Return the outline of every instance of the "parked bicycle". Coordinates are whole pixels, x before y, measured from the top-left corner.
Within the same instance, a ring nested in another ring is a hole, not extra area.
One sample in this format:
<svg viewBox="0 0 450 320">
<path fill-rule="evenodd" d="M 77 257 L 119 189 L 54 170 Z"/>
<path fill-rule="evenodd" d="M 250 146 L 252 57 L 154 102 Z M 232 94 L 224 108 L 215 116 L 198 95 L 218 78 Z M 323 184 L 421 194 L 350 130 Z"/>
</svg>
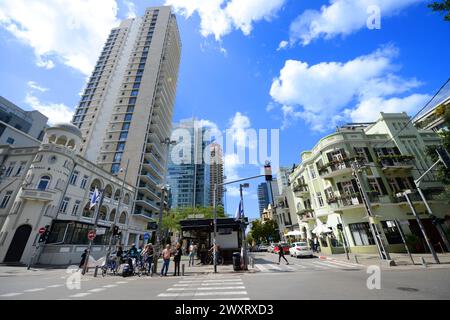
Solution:
<svg viewBox="0 0 450 320">
<path fill-rule="evenodd" d="M 206 258 L 205 262 L 207 265 L 211 265 L 214 264 L 214 257 L 213 259 L 214 254 L 213 252 L 209 252 Z M 218 253 L 217 254 L 217 262 L 216 260 L 217 265 L 222 265 L 224 264 L 224 260 L 222 256 Z"/>
</svg>

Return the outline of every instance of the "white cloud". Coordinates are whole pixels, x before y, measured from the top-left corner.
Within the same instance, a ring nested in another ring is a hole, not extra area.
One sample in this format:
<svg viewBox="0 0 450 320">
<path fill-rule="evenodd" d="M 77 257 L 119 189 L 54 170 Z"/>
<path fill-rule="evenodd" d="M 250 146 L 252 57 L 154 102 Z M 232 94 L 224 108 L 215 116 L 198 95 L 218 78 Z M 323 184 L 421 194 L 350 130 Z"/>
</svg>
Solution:
<svg viewBox="0 0 450 320">
<path fill-rule="evenodd" d="M 240 29 L 246 35 L 250 34 L 253 27 L 253 23 L 263 20 L 270 21 L 283 6 L 285 0 L 210 0 L 206 1 L 202 0 L 166 0 L 166 5 L 172 5 L 177 12 L 188 18 L 196 12 L 201 18 L 200 30 L 201 34 L 205 37 L 213 34 L 217 41 L 234 30 Z"/>
<path fill-rule="evenodd" d="M 279 77 L 273 81 L 270 93 L 274 101 L 281 105 L 281 109 L 284 117 L 283 128 L 287 128 L 294 120 L 303 119 L 314 131 L 324 131 L 330 129 L 343 122 L 352 119 L 361 119 L 358 111 L 353 111 L 352 105 L 357 105 L 356 109 L 366 107 L 366 101 L 385 103 L 372 110 L 382 110 L 382 106 L 393 105 L 396 101 L 399 106 L 409 103 L 418 103 L 419 96 L 404 100 L 402 105 L 399 100 L 392 100 L 386 105 L 385 99 L 393 95 L 398 95 L 418 87 L 421 83 L 414 79 L 405 79 L 395 74 L 398 68 L 392 61 L 398 56 L 398 50 L 392 46 L 387 46 L 368 55 L 358 57 L 345 63 L 339 62 L 324 62 L 311 66 L 305 62 L 294 60 L 286 61 L 285 66 L 281 69 Z M 414 110 L 414 105 L 404 110 L 409 111 Z M 371 118 L 372 113 L 367 115 L 367 119 Z"/>
<path fill-rule="evenodd" d="M 43 103 L 36 95 L 36 91 L 41 92 L 46 92 L 49 90 L 40 86 L 36 82 L 30 81 L 28 83 L 28 91 L 26 95 L 25 102 L 27 104 L 33 109 L 38 111 L 45 115 L 49 120 L 49 124 L 52 125 L 58 123 L 68 123 L 72 120 L 73 112 L 69 107 L 63 104 L 53 103 Z"/>
<path fill-rule="evenodd" d="M 290 30 L 290 40 L 291 44 L 299 42 L 303 45 L 307 45 L 316 38 L 322 37 L 328 39 L 335 37 L 339 35 L 345 36 L 355 32 L 367 26 L 367 21 L 373 12 L 367 9 L 373 6 L 377 6 L 380 10 L 381 20 L 385 18 L 396 14 L 407 7 L 419 2 L 423 2 L 426 0 L 330 0 L 330 4 L 322 6 L 320 10 L 306 10 L 291 23 Z"/>
<path fill-rule="evenodd" d="M 229 129 L 232 134 L 232 137 L 238 147 L 243 147 L 256 148 L 256 141 L 249 140 L 250 136 L 248 135 L 246 131 L 251 128 L 251 122 L 249 118 L 238 111 L 231 120 L 230 118 L 230 127 Z"/>
<path fill-rule="evenodd" d="M 137 14 L 136 11 L 136 7 L 133 1 L 128 0 L 124 0 L 123 2 L 125 6 L 126 6 L 128 11 L 127 14 L 127 19 L 136 18 Z"/>
<path fill-rule="evenodd" d="M 288 46 L 289 42 L 285 40 L 284 40 L 282 41 L 281 41 L 277 49 L 277 51 L 279 51 L 286 48 Z"/>
<path fill-rule="evenodd" d="M 46 92 L 50 89 L 46 88 L 45 88 L 36 83 L 37 82 L 32 81 L 28 81 L 27 84 L 30 89 L 36 90 L 42 92 Z"/>
<path fill-rule="evenodd" d="M 0 25 L 22 42 L 32 47 L 36 56 L 36 64 L 41 67 L 50 69 L 55 66 L 54 59 L 86 75 L 92 71 L 104 43 L 111 29 L 117 26 L 119 22 L 116 17 L 118 8 L 116 0 L 14 0 L 14 1 L 0 1 Z"/>
</svg>

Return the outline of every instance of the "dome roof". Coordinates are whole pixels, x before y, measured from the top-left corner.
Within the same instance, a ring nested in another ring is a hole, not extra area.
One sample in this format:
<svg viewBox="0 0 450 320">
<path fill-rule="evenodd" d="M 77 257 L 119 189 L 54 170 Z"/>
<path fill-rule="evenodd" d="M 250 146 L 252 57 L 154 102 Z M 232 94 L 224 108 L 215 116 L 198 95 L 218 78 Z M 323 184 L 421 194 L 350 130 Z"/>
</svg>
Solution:
<svg viewBox="0 0 450 320">
<path fill-rule="evenodd" d="M 71 133 L 77 136 L 81 139 L 82 138 L 82 134 L 79 128 L 72 124 L 68 123 L 59 123 L 61 124 L 56 124 L 48 128 L 47 130 L 56 129 L 63 130 Z"/>
</svg>

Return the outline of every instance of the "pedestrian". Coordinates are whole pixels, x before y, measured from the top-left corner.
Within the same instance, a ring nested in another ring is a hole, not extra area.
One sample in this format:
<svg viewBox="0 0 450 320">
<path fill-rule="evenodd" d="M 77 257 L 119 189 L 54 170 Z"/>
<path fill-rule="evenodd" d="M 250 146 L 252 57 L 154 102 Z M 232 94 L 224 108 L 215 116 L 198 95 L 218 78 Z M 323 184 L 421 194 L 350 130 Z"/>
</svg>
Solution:
<svg viewBox="0 0 450 320">
<path fill-rule="evenodd" d="M 316 254 L 318 252 L 318 248 L 317 237 L 314 237 L 314 249 L 313 249 Z"/>
<path fill-rule="evenodd" d="M 88 250 L 86 249 L 85 249 L 83 254 L 81 256 L 81 261 L 79 265 L 80 270 L 82 268 L 83 268 L 86 261 L 87 255 Z"/>
<path fill-rule="evenodd" d="M 176 248 L 174 254 L 174 276 L 180 276 L 180 265 L 182 254 L 183 256 L 181 245 L 179 242 L 176 246 Z"/>
<path fill-rule="evenodd" d="M 167 276 L 167 274 L 170 262 L 171 253 L 170 249 L 170 245 L 168 244 L 164 250 L 162 252 L 163 262 L 163 266 L 161 271 L 160 276 Z"/>
<path fill-rule="evenodd" d="M 289 265 L 289 263 L 285 257 L 284 252 L 284 250 L 281 244 L 278 244 L 278 248 L 279 260 L 278 265 L 280 265 L 281 259 L 282 257 L 285 260 L 287 265 Z"/>
<path fill-rule="evenodd" d="M 197 254 L 197 247 L 195 243 L 192 243 L 189 248 L 189 266 L 194 266 L 195 260 L 195 258 Z"/>
</svg>

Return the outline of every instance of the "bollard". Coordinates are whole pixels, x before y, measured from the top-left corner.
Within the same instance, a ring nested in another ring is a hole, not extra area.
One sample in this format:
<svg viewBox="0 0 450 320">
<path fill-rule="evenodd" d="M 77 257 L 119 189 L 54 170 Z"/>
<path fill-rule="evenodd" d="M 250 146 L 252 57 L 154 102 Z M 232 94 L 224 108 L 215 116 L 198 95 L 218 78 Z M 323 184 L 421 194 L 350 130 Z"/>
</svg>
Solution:
<svg viewBox="0 0 450 320">
<path fill-rule="evenodd" d="M 422 257 L 420 257 L 422 264 L 424 267 L 427 267 L 427 264 L 424 258 Z"/>
<path fill-rule="evenodd" d="M 356 264 L 359 264 L 358 259 L 356 253 L 354 256 Z"/>
<path fill-rule="evenodd" d="M 185 264 L 182 264 L 182 276 L 186 275 L 185 274 Z"/>
<path fill-rule="evenodd" d="M 253 270 L 254 268 L 254 263 L 255 263 L 253 258 L 252 257 L 251 264 Z"/>
<path fill-rule="evenodd" d="M 94 273 L 94 277 L 97 277 L 99 266 L 96 266 L 95 269 Z"/>
</svg>

